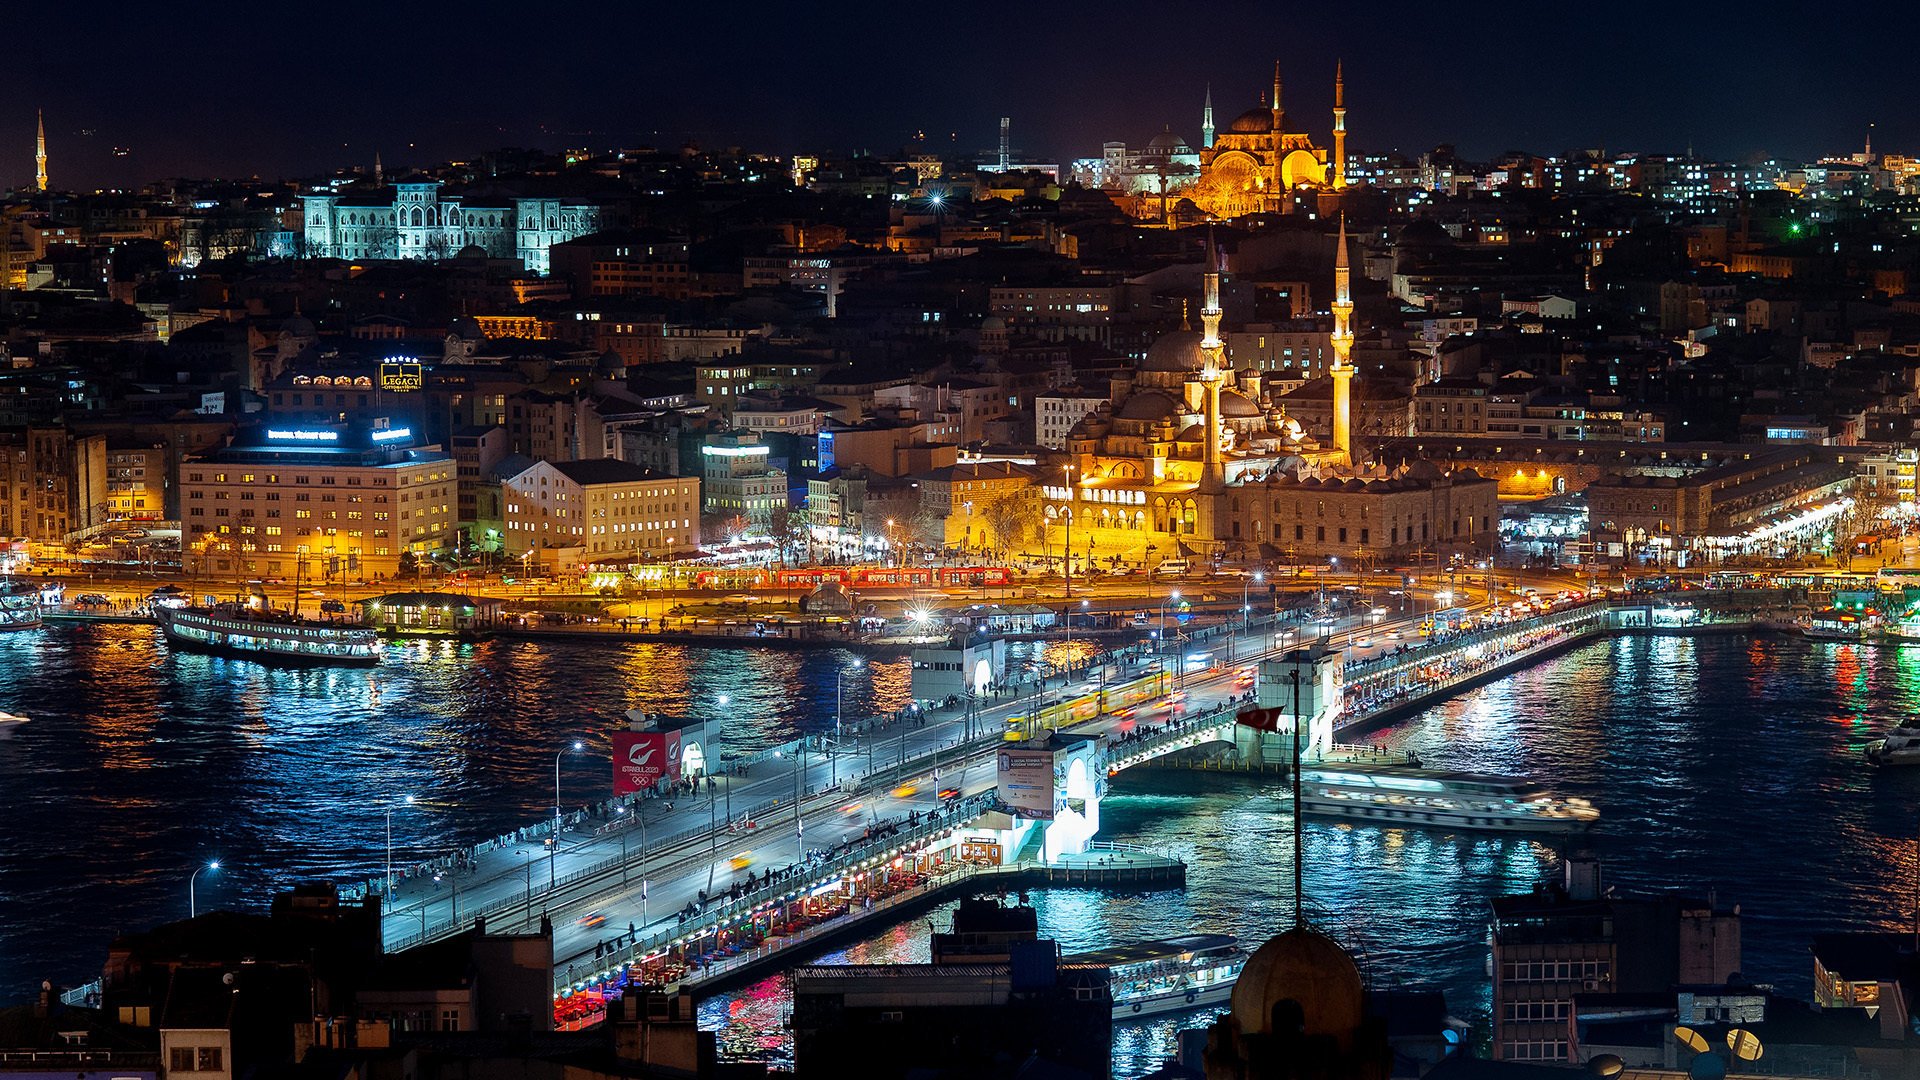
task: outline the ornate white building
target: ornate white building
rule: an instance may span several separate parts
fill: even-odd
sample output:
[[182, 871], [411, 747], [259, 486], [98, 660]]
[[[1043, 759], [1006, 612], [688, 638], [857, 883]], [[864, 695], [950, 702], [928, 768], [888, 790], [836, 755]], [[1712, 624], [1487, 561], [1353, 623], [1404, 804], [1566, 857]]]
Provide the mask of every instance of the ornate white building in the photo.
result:
[[600, 207], [575, 199], [520, 197], [505, 199], [443, 197], [441, 181], [415, 175], [385, 187], [377, 186], [365, 192], [303, 194], [306, 253], [309, 257], [355, 259], [445, 259], [471, 247], [495, 258], [518, 257], [529, 271], [548, 274], [550, 246], [601, 230]]

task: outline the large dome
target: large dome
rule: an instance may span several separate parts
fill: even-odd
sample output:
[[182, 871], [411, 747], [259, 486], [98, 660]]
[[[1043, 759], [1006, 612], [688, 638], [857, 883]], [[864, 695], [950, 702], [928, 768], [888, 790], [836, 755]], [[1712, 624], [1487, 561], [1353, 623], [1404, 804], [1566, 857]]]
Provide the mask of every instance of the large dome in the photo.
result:
[[1161, 335], [1151, 346], [1137, 370], [1156, 372], [1197, 372], [1205, 365], [1201, 350], [1202, 334], [1196, 331], [1180, 330]]
[[1220, 408], [1222, 417], [1240, 419], [1262, 417], [1262, 412], [1252, 401], [1238, 391], [1232, 390], [1222, 390], [1220, 398]]
[[1248, 958], [1230, 996], [1231, 1012], [1242, 1034], [1270, 1034], [1274, 1006], [1289, 999], [1298, 1004], [1302, 1013], [1304, 1036], [1336, 1036], [1344, 1046], [1363, 1022], [1365, 991], [1354, 961], [1340, 945], [1319, 932], [1300, 925], [1269, 940]]
[[1165, 155], [1189, 153], [1190, 149], [1181, 137], [1167, 129], [1157, 135], [1148, 142], [1147, 149], [1148, 154]]
[[1271, 110], [1264, 108], [1255, 108], [1242, 114], [1233, 120], [1228, 130], [1233, 133], [1256, 134], [1267, 134], [1272, 132], [1273, 117]]

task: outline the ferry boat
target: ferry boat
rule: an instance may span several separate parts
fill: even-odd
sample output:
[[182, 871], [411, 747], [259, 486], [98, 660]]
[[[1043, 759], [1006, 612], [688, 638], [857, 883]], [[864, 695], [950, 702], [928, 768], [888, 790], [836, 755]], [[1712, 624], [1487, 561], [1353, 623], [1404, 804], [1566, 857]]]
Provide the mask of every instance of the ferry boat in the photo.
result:
[[1859, 642], [1867, 640], [1872, 627], [1872, 619], [1858, 612], [1834, 608], [1830, 608], [1813, 614], [1802, 627], [1804, 635], [1812, 639]]
[[155, 605], [154, 611], [170, 644], [197, 651], [266, 662], [350, 666], [373, 666], [381, 660], [384, 644], [373, 628], [346, 623], [309, 620], [292, 613], [233, 603], [208, 607]]
[[1867, 743], [1865, 755], [1870, 763], [1883, 766], [1908, 765], [1920, 764], [1920, 724], [1903, 723], [1888, 731], [1884, 737]]
[[1303, 813], [1391, 825], [1548, 833], [1565, 833], [1588, 829], [1599, 819], [1599, 811], [1586, 799], [1556, 797], [1532, 782], [1517, 778], [1392, 766], [1364, 767], [1347, 765], [1336, 768], [1305, 767], [1300, 777]]
[[1114, 1021], [1144, 1019], [1175, 1012], [1228, 1005], [1232, 989], [1248, 957], [1231, 934], [1195, 934], [1130, 944], [1064, 958], [1065, 963], [1107, 966], [1111, 972], [1110, 992]]
[[7, 579], [0, 579], [0, 632], [31, 629], [42, 626], [42, 612], [38, 591], [30, 586], [22, 587]]

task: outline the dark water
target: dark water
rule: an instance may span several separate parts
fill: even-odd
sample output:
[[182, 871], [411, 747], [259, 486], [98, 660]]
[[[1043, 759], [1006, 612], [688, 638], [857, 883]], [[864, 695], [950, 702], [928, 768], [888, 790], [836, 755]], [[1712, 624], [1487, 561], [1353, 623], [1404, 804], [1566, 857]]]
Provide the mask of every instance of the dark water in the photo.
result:
[[[254, 906], [295, 880], [372, 875], [384, 861], [385, 800], [412, 793], [421, 803], [393, 814], [396, 861], [417, 860], [549, 812], [554, 751], [635, 707], [718, 716], [723, 693], [731, 744], [745, 750], [832, 725], [835, 675], [850, 658], [836, 653], [707, 650], [615, 643], [432, 645], [402, 649], [375, 672], [295, 672], [170, 652], [147, 627], [67, 626], [0, 637], [0, 707], [34, 720], [0, 745], [0, 1001], [20, 1001], [43, 978], [75, 983], [97, 974], [112, 933], [185, 915], [190, 868], [217, 855], [226, 868], [198, 881], [202, 905]], [[1920, 820], [1920, 770], [1872, 771], [1859, 756], [1865, 740], [1920, 708], [1920, 647], [1873, 649], [1784, 638], [1619, 639], [1592, 645], [1441, 706], [1377, 737], [1442, 765], [1531, 776], [1600, 804], [1606, 817], [1589, 845], [1607, 861], [1608, 879], [1629, 889], [1681, 886], [1743, 905], [1747, 975], [1804, 995], [1810, 983], [1809, 937], [1820, 929], [1904, 924], [1911, 910], [1912, 841]], [[1528, 887], [1556, 858], [1553, 847], [1523, 838], [1309, 825], [1307, 887], [1320, 918], [1355, 949], [1375, 982], [1442, 987], [1457, 1016], [1484, 1020], [1487, 897]], [[1268, 780], [1146, 771], [1123, 777], [1103, 809], [1104, 837], [1166, 850], [1190, 861], [1187, 891], [1120, 896], [1066, 889], [1035, 895], [1043, 927], [1071, 950], [1204, 929], [1260, 940], [1283, 926], [1291, 906], [1290, 816]], [[783, 1052], [784, 986], [772, 980], [706, 1004], [702, 1017], [736, 1049]], [[847, 713], [897, 705], [908, 693], [904, 663], [872, 663], [847, 679]], [[1122, 1027], [1115, 1052], [1122, 1074], [1139, 1074], [1171, 1050], [1175, 1021]], [[924, 958], [927, 922], [921, 919], [836, 955], [854, 961]], [[604, 757], [563, 754], [563, 798], [571, 803], [607, 793]]]
[[[1743, 906], [1745, 975], [1803, 996], [1811, 991], [1810, 937], [1821, 930], [1903, 924], [1912, 911], [1913, 839], [1920, 822], [1920, 770], [1870, 770], [1859, 754], [1866, 739], [1920, 707], [1920, 647], [1872, 649], [1783, 638], [1624, 639], [1598, 643], [1438, 707], [1374, 738], [1413, 749], [1435, 765], [1530, 776], [1601, 804], [1605, 820], [1587, 846], [1605, 860], [1608, 879], [1628, 891], [1682, 888]], [[1491, 993], [1486, 973], [1488, 897], [1527, 889], [1555, 864], [1556, 847], [1526, 838], [1308, 824], [1306, 881], [1313, 913], [1352, 949], [1375, 984], [1443, 988], [1452, 1011], [1484, 1031]], [[1103, 807], [1103, 837], [1166, 850], [1190, 861], [1186, 891], [1116, 896], [1060, 889], [1035, 895], [1042, 928], [1072, 951], [1199, 930], [1231, 932], [1256, 943], [1290, 923], [1292, 885], [1291, 820], [1277, 785], [1257, 778], [1143, 773], [1123, 777]], [[737, 1053], [790, 1054], [780, 1029], [788, 1003], [782, 979], [705, 1003], [702, 1016]], [[1115, 1046], [1117, 1075], [1137, 1077], [1173, 1053], [1176, 1029], [1207, 1021], [1196, 1016], [1120, 1026]], [[889, 931], [827, 961], [925, 960], [927, 928], [924, 921]]]
[[[0, 742], [0, 1003], [21, 1000], [44, 979], [73, 984], [98, 976], [112, 935], [187, 915], [189, 873], [215, 857], [224, 867], [197, 879], [199, 905], [248, 907], [301, 880], [362, 878], [379, 873], [386, 857], [386, 807], [409, 793], [419, 801], [392, 814], [395, 864], [419, 861], [552, 813], [554, 752], [619, 722], [627, 708], [726, 718], [725, 745], [748, 751], [833, 725], [836, 676], [854, 657], [837, 651], [734, 651], [616, 642], [420, 644], [398, 648], [374, 671], [300, 671], [170, 651], [149, 626], [59, 625], [0, 636], [0, 709], [29, 715], [31, 722]], [[902, 705], [910, 694], [906, 663], [870, 661], [844, 678], [846, 715]], [[603, 740], [598, 750], [561, 755], [562, 799], [570, 806], [609, 795], [610, 781]]]

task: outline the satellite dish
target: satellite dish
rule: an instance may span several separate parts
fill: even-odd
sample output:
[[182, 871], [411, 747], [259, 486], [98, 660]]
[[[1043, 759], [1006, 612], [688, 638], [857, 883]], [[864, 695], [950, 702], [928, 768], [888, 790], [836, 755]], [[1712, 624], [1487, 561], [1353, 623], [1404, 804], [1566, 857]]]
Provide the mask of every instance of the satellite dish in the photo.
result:
[[1694, 1058], [1688, 1069], [1689, 1080], [1724, 1080], [1727, 1074], [1727, 1066], [1724, 1060], [1716, 1054], [1700, 1054]]
[[1616, 1055], [1610, 1054], [1600, 1054], [1588, 1061], [1588, 1071], [1594, 1076], [1604, 1078], [1613, 1078], [1621, 1075], [1625, 1068], [1624, 1061]]
[[1691, 1027], [1679, 1026], [1674, 1029], [1673, 1034], [1675, 1041], [1684, 1048], [1697, 1052], [1703, 1052], [1707, 1050], [1709, 1045], [1705, 1037]]
[[1757, 1035], [1745, 1029], [1733, 1028], [1727, 1034], [1726, 1040], [1729, 1049], [1737, 1059], [1744, 1061], [1756, 1061], [1763, 1055], [1763, 1047]]

